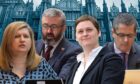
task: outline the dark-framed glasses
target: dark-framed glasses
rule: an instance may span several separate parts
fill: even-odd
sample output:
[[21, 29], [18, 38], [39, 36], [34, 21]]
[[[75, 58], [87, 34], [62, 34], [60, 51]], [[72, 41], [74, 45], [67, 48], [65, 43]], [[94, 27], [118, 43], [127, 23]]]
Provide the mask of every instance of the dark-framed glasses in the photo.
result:
[[135, 34], [129, 34], [119, 33], [115, 32], [116, 35], [122, 38], [126, 37], [129, 38], [134, 38], [135, 36]]
[[49, 29], [50, 28], [54, 30], [55, 29], [57, 29], [63, 26], [64, 25], [59, 25], [59, 26], [55, 24], [50, 25], [46, 24], [43, 24], [42, 27], [46, 29]]

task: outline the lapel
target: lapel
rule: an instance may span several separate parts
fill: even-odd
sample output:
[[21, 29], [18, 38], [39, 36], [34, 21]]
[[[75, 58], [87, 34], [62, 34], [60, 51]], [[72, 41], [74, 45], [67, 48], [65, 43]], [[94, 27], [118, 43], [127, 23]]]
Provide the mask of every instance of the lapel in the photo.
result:
[[98, 63], [100, 63], [100, 61], [105, 54], [109, 52], [106, 51], [109, 51], [105, 48], [107, 47], [103, 47], [103, 48], [96, 57], [95, 59], [91, 64], [83, 76], [81, 80], [82, 81], [85, 76], [89, 74], [88, 73], [92, 70], [93, 71], [95, 69], [92, 69], [96, 66], [97, 66]]
[[134, 45], [133, 45], [128, 56], [128, 69], [135, 68], [137, 67], [135, 66], [137, 61], [136, 62], [137, 59], [135, 55], [136, 54], [136, 50]]
[[39, 42], [38, 40], [38, 48], [37, 46], [38, 51], [37, 49], [39, 55], [41, 55], [41, 53], [44, 49], [43, 45], [44, 45], [43, 39], [42, 38]]
[[53, 54], [52, 58], [50, 58], [48, 62], [49, 62], [51, 66], [55, 66], [53, 65], [58, 61], [56, 60], [61, 60], [60, 57], [63, 56], [64, 53], [66, 48], [65, 45], [65, 39], [63, 38], [58, 45], [54, 51]]
[[71, 67], [71, 72], [72, 72], [68, 79], [69, 79], [69, 82], [72, 82], [68, 84], [72, 84], [73, 82], [74, 77], [77, 70], [77, 69], [81, 63], [82, 62], [76, 62], [75, 64], [74, 62], [72, 69]]

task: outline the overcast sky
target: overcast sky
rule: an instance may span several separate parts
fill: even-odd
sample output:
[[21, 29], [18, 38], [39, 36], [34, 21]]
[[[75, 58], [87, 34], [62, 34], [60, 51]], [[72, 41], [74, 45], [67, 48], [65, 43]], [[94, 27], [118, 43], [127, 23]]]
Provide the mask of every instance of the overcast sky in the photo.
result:
[[[126, 2], [126, 6], [127, 8], [130, 7], [131, 2], [132, 4], [135, 8], [139, 8], [138, 7], [138, 0], [123, 0], [124, 2], [125, 4]], [[111, 5], [112, 7], [113, 1], [117, 7], [120, 7], [121, 1], [122, 0], [106, 0], [106, 2], [109, 9]], [[103, 5], [103, 0], [95, 0], [97, 5], [101, 8], [102, 11], [102, 5], [103, 7], [102, 3]], [[42, 0], [33, 0], [34, 2], [34, 7], [39, 5]], [[54, 2], [56, 0], [52, 0], [54, 4]], [[26, 2], [27, 2], [27, 0], [23, 0]], [[84, 3], [84, 1], [86, 0], [83, 0], [83, 5]], [[138, 10], [139, 9], [137, 9], [137, 10]]]

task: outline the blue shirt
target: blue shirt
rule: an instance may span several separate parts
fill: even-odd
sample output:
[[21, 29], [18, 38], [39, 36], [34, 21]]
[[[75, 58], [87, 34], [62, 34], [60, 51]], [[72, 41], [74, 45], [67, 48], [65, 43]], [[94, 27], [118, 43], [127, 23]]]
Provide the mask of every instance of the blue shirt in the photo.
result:
[[17, 75], [12, 72], [13, 71], [6, 72], [2, 70], [0, 70], [0, 84], [25, 84], [25, 81], [28, 80], [46, 80], [44, 79], [53, 80], [58, 79], [58, 76], [57, 75], [51, 67], [46, 61], [44, 58], [42, 58], [40, 63], [36, 69], [31, 71], [26, 71], [25, 75], [20, 79]]

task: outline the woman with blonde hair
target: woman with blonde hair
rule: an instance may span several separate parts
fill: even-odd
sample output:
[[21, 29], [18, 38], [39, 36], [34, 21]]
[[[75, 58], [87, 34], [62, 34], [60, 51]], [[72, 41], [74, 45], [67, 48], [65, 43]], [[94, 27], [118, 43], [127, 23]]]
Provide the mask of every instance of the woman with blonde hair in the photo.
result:
[[46, 79], [52, 80], [54, 79], [58, 79], [57, 75], [56, 74], [53, 70], [45, 60], [45, 59], [40, 56], [37, 55], [35, 49], [34, 36], [33, 32], [31, 28], [26, 22], [21, 21], [17, 21], [9, 24], [6, 28], [4, 32], [1, 46], [0, 61], [0, 82], [5, 83], [17, 83], [18, 80], [18, 83], [25, 83], [25, 80], [35, 79], [39, 80]]

